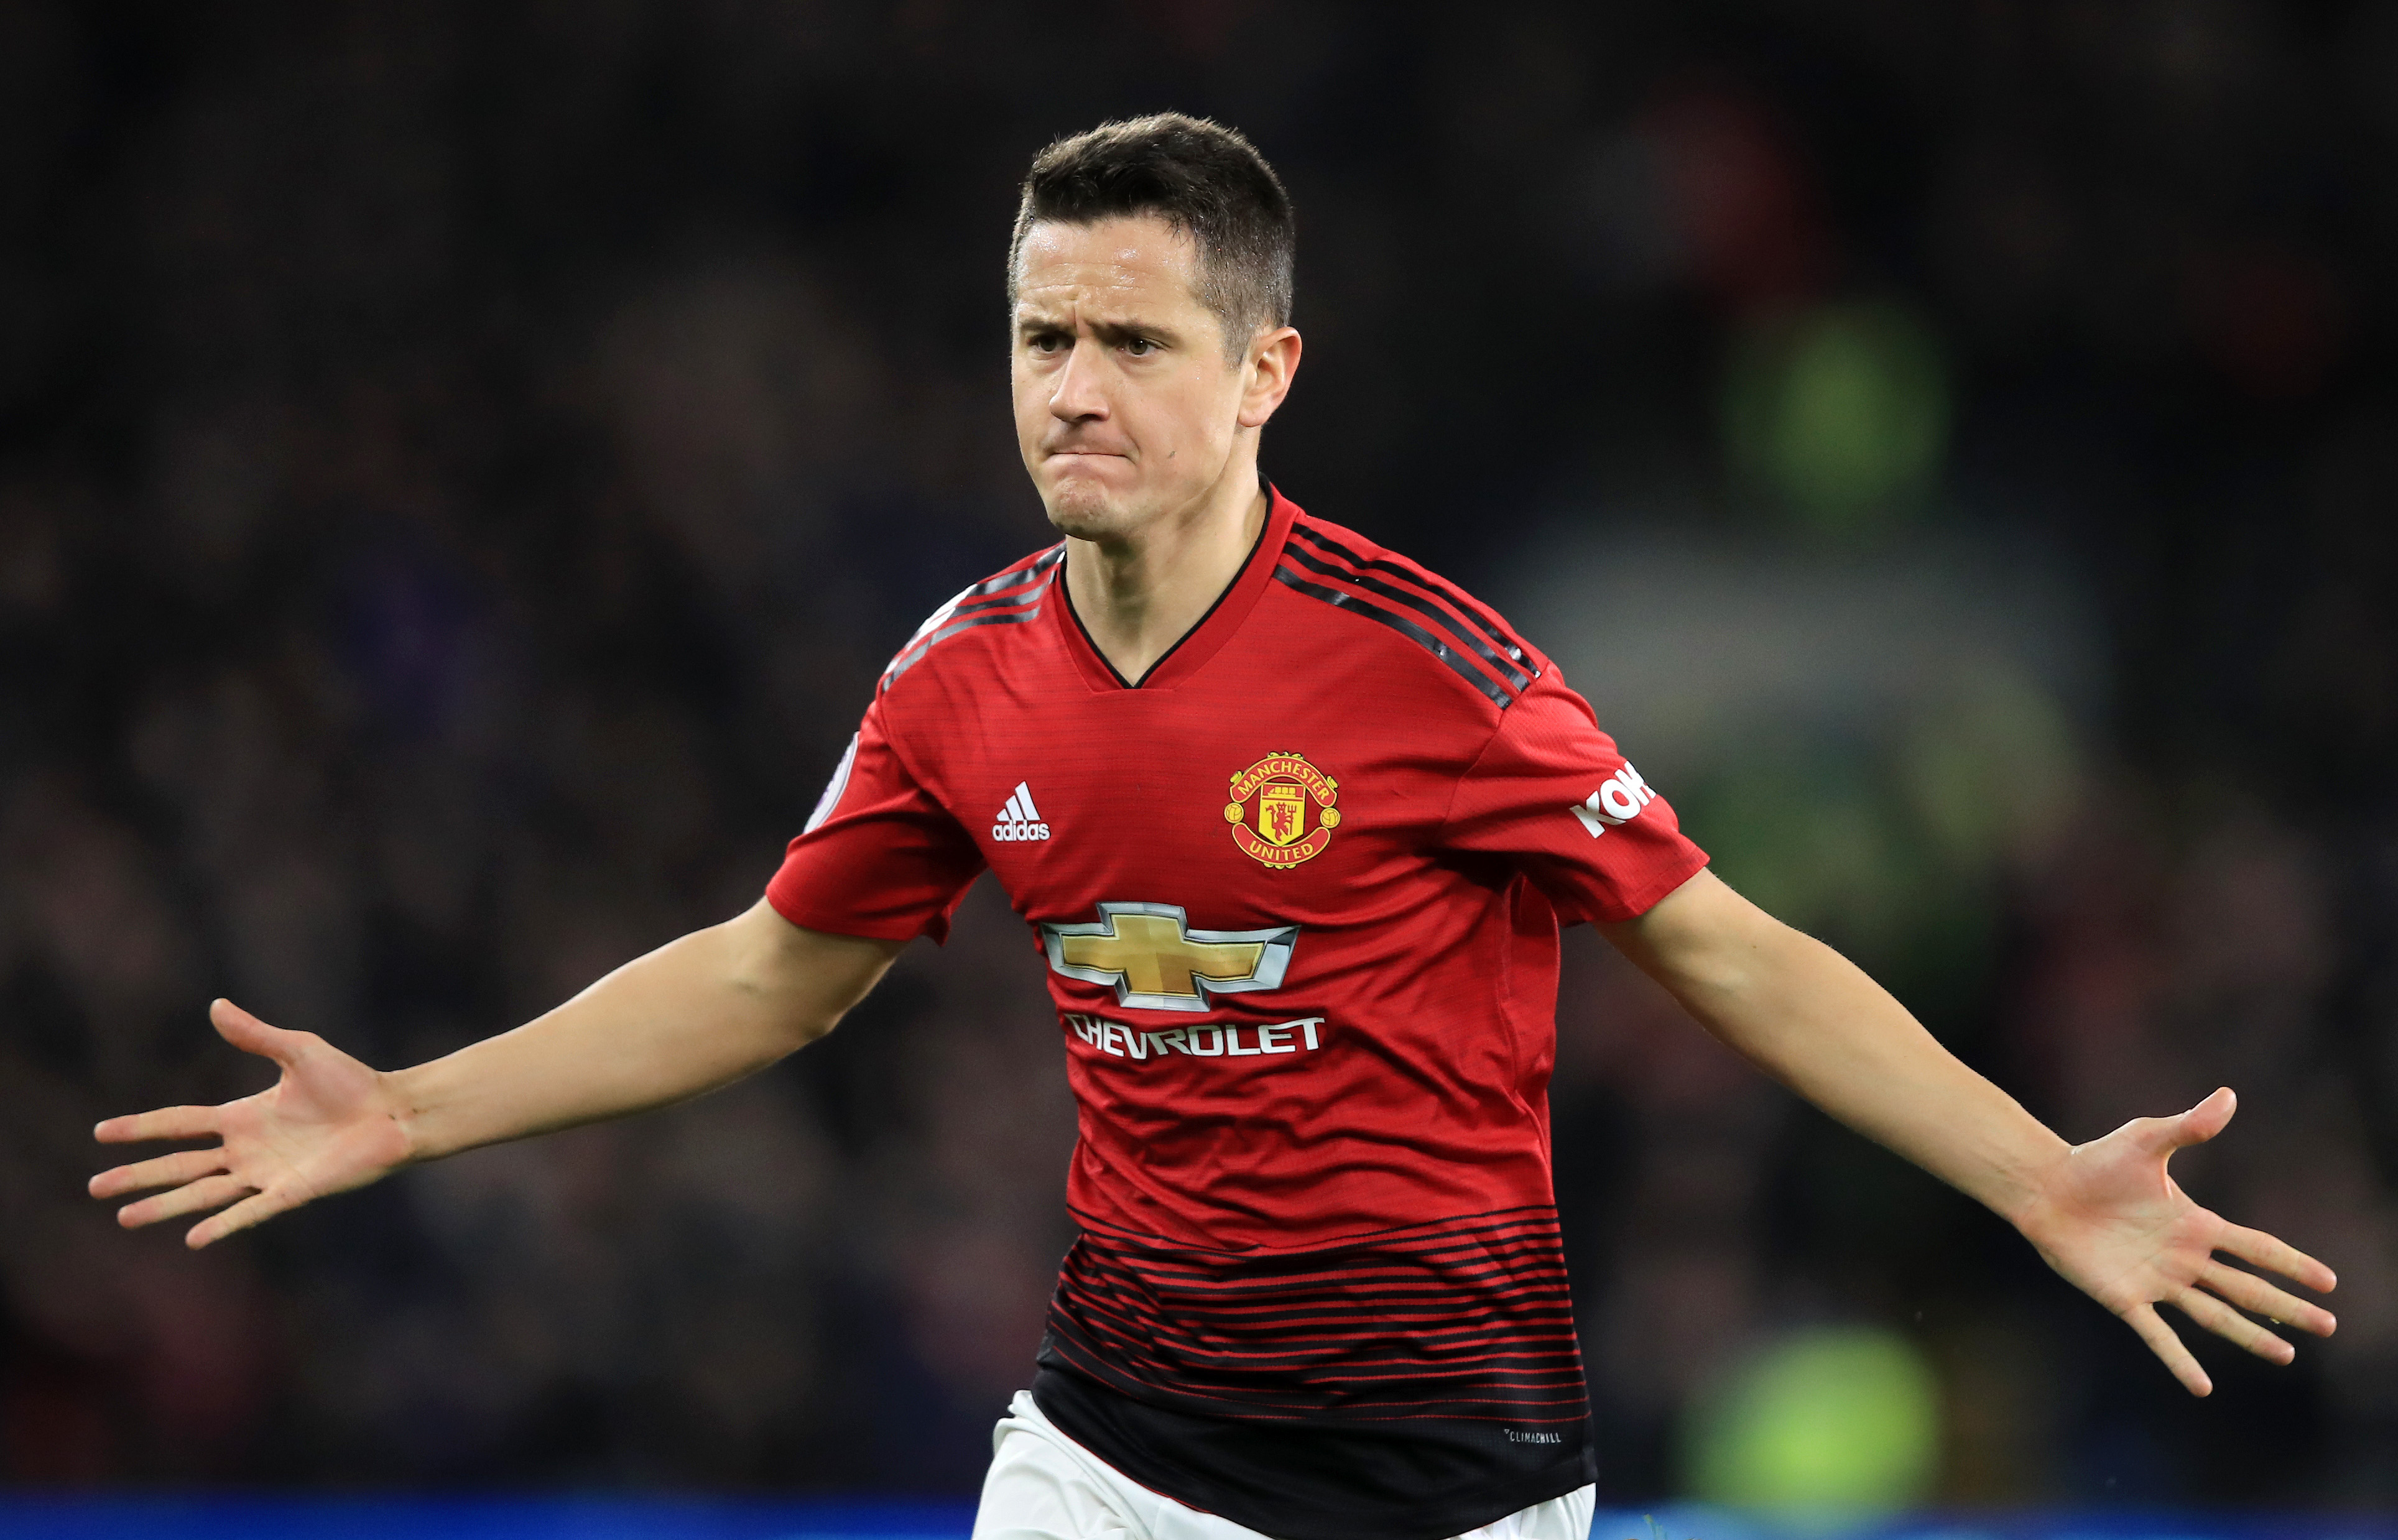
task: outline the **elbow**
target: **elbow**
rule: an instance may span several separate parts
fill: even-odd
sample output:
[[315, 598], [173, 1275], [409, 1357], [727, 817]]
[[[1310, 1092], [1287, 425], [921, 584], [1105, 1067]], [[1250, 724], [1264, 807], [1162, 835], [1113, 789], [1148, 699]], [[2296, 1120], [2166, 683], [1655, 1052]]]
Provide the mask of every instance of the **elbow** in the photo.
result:
[[1718, 1010], [1786, 994], [1817, 956], [1831, 953], [1823, 942], [1755, 910], [1744, 922], [1705, 938], [1705, 944], [1685, 948], [1661, 978], [1670, 991], [1704, 1019]]
[[794, 926], [762, 902], [749, 912], [715, 929], [719, 945], [713, 970], [720, 987], [745, 1018], [772, 1038], [784, 1053], [795, 1051], [826, 1037], [882, 976], [903, 944], [815, 932]]
[[788, 1027], [788, 1035], [791, 1051], [807, 1047], [829, 1035], [839, 1024], [844, 1012], [804, 1011], [796, 1014]]
[[729, 992], [740, 1001], [740, 1012], [776, 1045], [777, 1056], [802, 1049], [829, 1035], [846, 1012], [824, 1000], [814, 991], [752, 976], [727, 980]]
[[776, 1056], [804, 1048], [831, 1032], [843, 1012], [828, 1006], [815, 992], [770, 969], [740, 965], [725, 971], [719, 980], [720, 998], [726, 1001], [736, 1018], [748, 1023], [748, 1031], [772, 1043]]

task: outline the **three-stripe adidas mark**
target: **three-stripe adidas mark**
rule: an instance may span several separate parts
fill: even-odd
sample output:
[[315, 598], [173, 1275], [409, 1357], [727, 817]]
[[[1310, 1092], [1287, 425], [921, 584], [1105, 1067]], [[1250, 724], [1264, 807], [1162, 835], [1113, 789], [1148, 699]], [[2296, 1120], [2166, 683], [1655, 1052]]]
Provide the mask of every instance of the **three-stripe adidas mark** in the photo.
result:
[[993, 840], [1004, 842], [1048, 840], [1051, 837], [1050, 825], [1041, 820], [1027, 783], [1019, 783], [998, 815], [990, 831]]

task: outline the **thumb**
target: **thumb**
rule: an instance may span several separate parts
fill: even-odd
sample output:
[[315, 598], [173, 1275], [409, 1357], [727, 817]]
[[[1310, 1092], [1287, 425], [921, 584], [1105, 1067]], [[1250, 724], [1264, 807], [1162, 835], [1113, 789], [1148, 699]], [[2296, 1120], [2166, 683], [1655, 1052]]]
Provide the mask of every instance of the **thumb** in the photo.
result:
[[2211, 1140], [2228, 1125], [2237, 1108], [2236, 1095], [2230, 1088], [2223, 1086], [2185, 1113], [2174, 1118], [2160, 1120], [2162, 1125], [2160, 1145], [2166, 1153]]
[[306, 1035], [275, 1027], [222, 997], [212, 1002], [209, 1011], [212, 1025], [227, 1042], [245, 1051], [268, 1058], [279, 1065], [288, 1065], [298, 1052]]

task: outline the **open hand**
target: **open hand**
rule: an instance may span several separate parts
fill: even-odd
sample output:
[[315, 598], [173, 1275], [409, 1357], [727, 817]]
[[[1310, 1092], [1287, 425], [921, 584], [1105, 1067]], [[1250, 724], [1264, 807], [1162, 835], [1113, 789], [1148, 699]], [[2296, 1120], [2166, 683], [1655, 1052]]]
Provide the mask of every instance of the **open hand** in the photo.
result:
[[2238, 1226], [2194, 1203], [2166, 1173], [2166, 1162], [2175, 1150], [2211, 1139], [2230, 1121], [2237, 1100], [2227, 1087], [2177, 1117], [2135, 1119], [2099, 1140], [2072, 1148], [2044, 1177], [2040, 1194], [2017, 1223], [2052, 1267], [2125, 1320], [2194, 1396], [2210, 1394], [2212, 1382], [2155, 1307], [2168, 1302], [2201, 1326], [2270, 1361], [2287, 1364], [2297, 1356], [2291, 1344], [2240, 1313], [2243, 1310], [2323, 1337], [2332, 1333], [2336, 1318], [2257, 1277], [2215, 1261], [2217, 1251], [2281, 1275], [2313, 1292], [2329, 1292], [2337, 1281], [2331, 1269], [2269, 1234]]
[[106, 1199], [146, 1189], [168, 1188], [119, 1210], [118, 1221], [128, 1228], [222, 1208], [189, 1232], [185, 1242], [195, 1250], [311, 1200], [371, 1183], [408, 1159], [410, 1144], [382, 1075], [309, 1033], [275, 1028], [222, 998], [209, 1008], [212, 1024], [228, 1043], [275, 1061], [282, 1072], [276, 1085], [257, 1094], [214, 1107], [181, 1106], [108, 1119], [96, 1126], [95, 1137], [103, 1144], [219, 1137], [219, 1145], [162, 1156], [102, 1172], [88, 1183], [92, 1197]]

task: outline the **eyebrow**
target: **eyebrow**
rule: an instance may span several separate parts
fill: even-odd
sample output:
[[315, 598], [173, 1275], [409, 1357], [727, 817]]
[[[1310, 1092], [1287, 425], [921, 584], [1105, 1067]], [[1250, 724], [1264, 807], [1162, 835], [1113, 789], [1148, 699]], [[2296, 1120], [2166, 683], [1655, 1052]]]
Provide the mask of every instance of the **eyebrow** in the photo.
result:
[[[1112, 344], [1135, 338], [1142, 338], [1168, 344], [1179, 344], [1184, 340], [1175, 328], [1145, 321], [1111, 321], [1093, 320], [1085, 322], [1093, 335], [1101, 342]], [[1053, 315], [1030, 315], [1019, 319], [1016, 330], [1019, 337], [1050, 332], [1062, 332], [1073, 329], [1063, 319]]]

